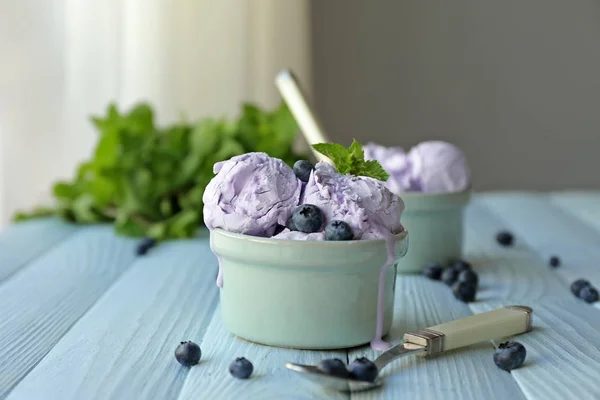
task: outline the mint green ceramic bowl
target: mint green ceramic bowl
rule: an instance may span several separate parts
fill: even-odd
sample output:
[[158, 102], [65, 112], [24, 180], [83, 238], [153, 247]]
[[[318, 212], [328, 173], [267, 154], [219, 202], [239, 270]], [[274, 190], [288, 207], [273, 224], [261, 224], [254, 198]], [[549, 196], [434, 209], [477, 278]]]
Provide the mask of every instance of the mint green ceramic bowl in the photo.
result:
[[[242, 235], [216, 229], [211, 232], [212, 249], [220, 259], [223, 275], [223, 286], [220, 291], [221, 309], [225, 327], [235, 335], [250, 341], [273, 346], [310, 349], [328, 349], [352, 347], [370, 342], [376, 333], [378, 287], [380, 272], [387, 260], [386, 245], [383, 240], [371, 240], [336, 242], [282, 240]], [[397, 260], [406, 254], [408, 243], [407, 232], [396, 235], [396, 261], [386, 271], [384, 298], [384, 314], [383, 333], [387, 333], [392, 325], [396, 268]]]
[[470, 191], [463, 192], [435, 194], [421, 193], [403, 193], [401, 197], [405, 204], [405, 209], [402, 215], [401, 221], [406, 230], [410, 232], [411, 240], [410, 250], [398, 263], [397, 271], [399, 274], [421, 272], [425, 264], [430, 262], [441, 263], [446, 263], [454, 259], [460, 258], [462, 254], [464, 230], [463, 225], [463, 215], [470, 198]]

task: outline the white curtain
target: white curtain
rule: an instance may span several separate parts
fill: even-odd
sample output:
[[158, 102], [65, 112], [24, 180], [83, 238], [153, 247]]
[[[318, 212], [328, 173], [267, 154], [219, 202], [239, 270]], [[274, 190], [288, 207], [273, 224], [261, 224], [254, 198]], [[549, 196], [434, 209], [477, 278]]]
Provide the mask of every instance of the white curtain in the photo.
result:
[[276, 71], [288, 66], [298, 74], [307, 90], [311, 92], [309, 8], [308, 0], [43, 0], [0, 0], [0, 225], [7, 222], [15, 210], [50, 201], [49, 189], [54, 179], [71, 177], [76, 163], [89, 155], [97, 139], [88, 118], [91, 114], [103, 113], [108, 102], [115, 101], [123, 108], [141, 100], [150, 102], [158, 114], [158, 122], [162, 124], [178, 119], [182, 114], [192, 120], [204, 116], [235, 115], [242, 101], [253, 101], [267, 107], [275, 107], [280, 98], [273, 83]]

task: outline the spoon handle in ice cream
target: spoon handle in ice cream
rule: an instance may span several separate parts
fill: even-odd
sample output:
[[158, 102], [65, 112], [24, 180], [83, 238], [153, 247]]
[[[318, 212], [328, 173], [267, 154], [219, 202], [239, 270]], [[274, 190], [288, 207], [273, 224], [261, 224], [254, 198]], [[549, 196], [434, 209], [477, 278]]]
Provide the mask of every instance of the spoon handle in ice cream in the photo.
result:
[[507, 306], [502, 308], [441, 324], [417, 331], [405, 334], [404, 339], [405, 344], [410, 343], [427, 347], [426, 355], [438, 353], [488, 340], [502, 338], [527, 332], [532, 329], [532, 308], [525, 306]]
[[330, 142], [327, 138], [322, 128], [313, 111], [307, 101], [300, 87], [297, 79], [291, 71], [287, 70], [283, 70], [277, 74], [275, 81], [276, 85], [283, 98], [300, 127], [303, 134], [315, 156], [319, 161], [332, 162], [327, 158], [312, 148], [312, 145], [318, 143], [326, 143]]

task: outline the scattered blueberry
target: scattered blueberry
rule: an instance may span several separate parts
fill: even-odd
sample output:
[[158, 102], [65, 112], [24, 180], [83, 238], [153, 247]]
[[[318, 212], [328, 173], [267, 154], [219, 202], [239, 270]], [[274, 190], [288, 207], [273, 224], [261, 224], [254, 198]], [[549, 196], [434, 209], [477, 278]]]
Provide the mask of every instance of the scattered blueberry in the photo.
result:
[[253, 366], [250, 361], [243, 357], [239, 357], [232, 361], [229, 367], [229, 371], [232, 376], [239, 379], [246, 379], [250, 377], [253, 371]]
[[322, 211], [314, 205], [309, 204], [305, 204], [297, 207], [292, 215], [292, 222], [298, 231], [306, 233], [311, 233], [320, 231], [325, 219]]
[[453, 294], [457, 299], [466, 303], [475, 301], [476, 294], [477, 288], [475, 284], [466, 282], [459, 282], [454, 283], [452, 287]]
[[201, 350], [199, 346], [195, 343], [190, 341], [180, 342], [180, 345], [176, 348], [175, 352], [175, 356], [178, 362], [183, 365], [188, 367], [194, 365], [198, 364], [201, 357]]
[[574, 295], [578, 297], [582, 289], [587, 286], [591, 286], [590, 282], [584, 279], [578, 279], [571, 284], [571, 290]]
[[458, 276], [458, 282], [462, 282], [471, 284], [477, 287], [478, 283], [478, 277], [477, 273], [472, 270], [463, 270]]
[[300, 160], [295, 162], [293, 166], [293, 170], [297, 178], [303, 182], [308, 182], [311, 173], [314, 168], [310, 162], [306, 160]]
[[325, 229], [325, 240], [336, 241], [352, 240], [354, 236], [351, 227], [346, 222], [339, 220], [331, 220], [327, 225]]
[[458, 276], [458, 271], [452, 268], [445, 268], [442, 273], [441, 278], [441, 280], [445, 283], [450, 286], [457, 280]]
[[156, 243], [155, 239], [147, 237], [141, 240], [136, 249], [136, 254], [139, 255], [145, 255], [148, 251], [150, 249], [156, 245]]
[[593, 303], [597, 301], [598, 301], [599, 295], [598, 291], [593, 287], [591, 286], [584, 286], [579, 293], [579, 298], [580, 298], [588, 303]]
[[554, 267], [555, 268], [559, 266], [560, 266], [561, 262], [559, 257], [557, 256], [551, 256], [549, 262], [550, 266]]
[[496, 238], [497, 242], [503, 246], [510, 246], [514, 243], [514, 238], [513, 234], [507, 231], [500, 231], [496, 236]]
[[493, 358], [496, 365], [503, 370], [508, 371], [518, 368], [522, 365], [526, 357], [526, 348], [519, 342], [508, 341], [499, 345], [494, 354]]
[[426, 276], [430, 279], [435, 280], [440, 280], [440, 279], [442, 275], [443, 268], [441, 265], [437, 264], [429, 264], [427, 265], [426, 265], [423, 272], [425, 276]]
[[358, 358], [353, 361], [348, 368], [352, 377], [357, 380], [363, 381], [367, 381], [372, 382], [377, 377], [378, 373], [378, 369], [374, 363], [368, 359], [364, 357]]
[[348, 369], [347, 369], [345, 364], [340, 359], [334, 358], [336, 359], [327, 359], [320, 362], [317, 366], [319, 370], [330, 375], [341, 377], [348, 377], [349, 373]]
[[462, 260], [458, 260], [454, 262], [454, 263], [451, 267], [459, 272], [461, 272], [465, 270], [470, 270], [472, 267], [470, 263], [466, 261]]

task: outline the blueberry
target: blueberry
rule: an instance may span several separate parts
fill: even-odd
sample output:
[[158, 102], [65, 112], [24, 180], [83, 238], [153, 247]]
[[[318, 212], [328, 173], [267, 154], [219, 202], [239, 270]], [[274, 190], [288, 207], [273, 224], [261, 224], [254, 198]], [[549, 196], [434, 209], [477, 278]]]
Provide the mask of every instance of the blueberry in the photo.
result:
[[442, 273], [441, 276], [441, 280], [445, 283], [450, 286], [457, 280], [458, 276], [458, 271], [452, 268], [445, 268]]
[[336, 359], [327, 359], [320, 362], [317, 366], [319, 370], [327, 374], [339, 377], [344, 377], [344, 378], [349, 376], [349, 372], [344, 363], [340, 359], [334, 358]]
[[346, 222], [339, 220], [331, 220], [327, 225], [325, 229], [325, 240], [338, 241], [348, 240], [352, 240], [354, 236], [351, 228]]
[[137, 245], [136, 252], [137, 255], [145, 255], [148, 251], [150, 249], [156, 245], [156, 243], [155, 239], [147, 237], [147, 238], [142, 239], [140, 243]]
[[574, 295], [578, 297], [582, 289], [587, 286], [591, 286], [590, 282], [584, 279], [578, 279], [571, 284], [571, 290]]
[[325, 219], [322, 211], [314, 205], [309, 204], [305, 204], [297, 207], [292, 215], [292, 222], [298, 231], [306, 233], [311, 233], [320, 231]]
[[190, 366], [198, 364], [201, 357], [201, 350], [199, 346], [195, 343], [190, 341], [184, 341], [176, 348], [175, 353], [176, 358], [179, 363], [185, 366]]
[[549, 265], [555, 268], [559, 266], [560, 266], [561, 262], [559, 257], [557, 256], [552, 256], [549, 261]]
[[452, 290], [455, 297], [459, 300], [466, 303], [475, 301], [476, 294], [477, 288], [475, 284], [466, 282], [462, 282], [458, 281], [452, 286]]
[[310, 162], [306, 160], [299, 160], [294, 163], [293, 168], [294, 173], [298, 179], [304, 182], [308, 182], [311, 173], [314, 168]]
[[500, 231], [496, 236], [496, 238], [497, 242], [503, 246], [510, 246], [514, 243], [514, 238], [513, 234], [507, 231]]
[[452, 268], [458, 271], [459, 272], [461, 272], [465, 270], [470, 270], [472, 267], [470, 263], [466, 261], [462, 260], [458, 260], [453, 263]]
[[473, 284], [476, 288], [478, 284], [478, 277], [477, 273], [472, 270], [464, 270], [458, 274], [458, 282], [462, 282], [472, 284]]
[[355, 359], [350, 365], [349, 368], [351, 377], [357, 380], [370, 382], [374, 381], [378, 374], [378, 369], [374, 363], [368, 359], [364, 357]]
[[423, 272], [425, 276], [426, 276], [430, 279], [435, 280], [440, 280], [442, 274], [443, 268], [441, 265], [437, 264], [430, 264], [426, 265]]
[[595, 288], [591, 286], [584, 286], [580, 291], [578, 297], [587, 302], [588, 303], [594, 303], [594, 302], [598, 301], [599, 295], [598, 291]]
[[522, 365], [526, 357], [526, 348], [519, 342], [508, 341], [499, 345], [494, 354], [493, 358], [496, 365], [503, 370], [508, 371], [518, 368]]
[[239, 379], [246, 379], [250, 377], [253, 371], [253, 366], [250, 361], [243, 357], [239, 357], [232, 361], [229, 367], [229, 371], [232, 376]]

